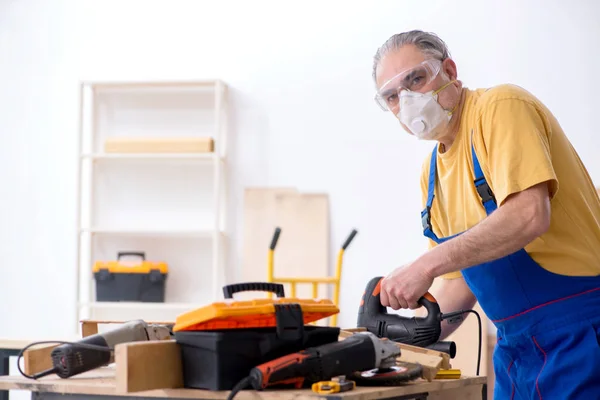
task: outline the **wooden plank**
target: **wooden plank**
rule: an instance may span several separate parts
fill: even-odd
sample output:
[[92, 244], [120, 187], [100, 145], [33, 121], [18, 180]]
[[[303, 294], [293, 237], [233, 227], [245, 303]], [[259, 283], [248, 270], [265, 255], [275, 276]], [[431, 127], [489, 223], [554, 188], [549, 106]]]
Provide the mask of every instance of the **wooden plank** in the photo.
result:
[[[267, 280], [267, 266], [269, 247], [275, 230], [278, 226], [282, 231], [274, 253], [274, 273], [276, 277], [286, 278], [325, 278], [331, 275], [329, 268], [329, 202], [327, 194], [300, 193], [292, 188], [247, 188], [244, 197], [244, 229], [242, 269], [241, 280], [247, 282]], [[298, 284], [295, 297], [313, 298], [312, 286], [310, 283]], [[332, 291], [331, 284], [319, 284], [318, 289], [318, 297], [329, 298]], [[246, 299], [264, 297], [256, 293], [241, 293], [235, 298]], [[290, 283], [284, 283], [287, 298], [293, 296]]]
[[115, 362], [116, 368], [115, 377], [117, 393], [126, 393], [157, 389], [183, 388], [183, 376], [181, 354], [180, 349], [175, 340], [163, 340], [159, 341], [135, 342], [115, 345]]
[[[275, 262], [275, 276], [284, 278], [325, 277], [330, 275], [329, 266], [330, 235], [329, 224], [329, 200], [327, 194], [309, 193], [280, 193], [275, 196], [276, 223], [282, 230], [274, 256]], [[297, 288], [295, 297], [304, 298], [312, 298], [312, 284], [300, 284]], [[329, 289], [330, 285], [320, 284], [317, 297], [328, 298]], [[285, 284], [287, 293], [292, 296], [290, 284]]]
[[81, 325], [82, 331], [82, 337], [84, 338], [98, 333], [98, 323], [93, 321], [82, 321], [82, 327]]
[[[286, 193], [297, 193], [296, 188], [269, 188], [254, 187], [245, 189], [244, 194], [243, 233], [242, 270], [240, 276], [242, 282], [265, 282], [267, 278], [267, 266], [269, 246], [275, 230], [278, 225], [276, 206], [276, 196]], [[240, 299], [249, 299], [267, 296], [261, 296], [257, 293], [240, 293], [233, 297]], [[279, 243], [275, 253], [279, 255]], [[278, 264], [275, 270], [279, 271]], [[287, 229], [284, 234], [287, 234]]]
[[442, 363], [440, 368], [447, 369], [453, 368], [450, 361], [450, 354], [442, 352], [421, 347], [401, 343], [397, 343], [403, 352], [410, 351], [414, 353], [418, 353], [425, 354], [442, 358]]
[[[417, 346], [410, 345], [402, 343], [396, 343], [402, 350], [411, 351], [415, 353], [419, 353], [431, 355], [443, 358], [442, 368], [446, 369], [450, 369], [452, 366], [450, 362], [450, 358], [449, 354], [435, 350], [430, 349]], [[340, 331], [339, 338], [345, 338], [357, 332], [365, 332], [367, 328], [345, 328]]]
[[407, 351], [403, 350], [400, 357], [398, 357], [398, 361], [416, 364], [421, 364], [423, 368], [422, 377], [428, 381], [433, 381], [436, 376], [438, 371], [442, 368], [442, 364], [443, 360], [441, 357], [420, 353], [416, 353], [411, 351]]
[[211, 137], [186, 137], [166, 138], [144, 137], [140, 138], [136, 137], [110, 137], [105, 140], [104, 149], [106, 153], [208, 153], [214, 151], [214, 139]]
[[483, 385], [469, 385], [456, 388], [448, 389], [432, 393], [427, 397], [427, 400], [454, 400], [458, 399], [463, 400], [482, 400], [482, 395]]
[[344, 339], [350, 336], [355, 333], [360, 332], [365, 332], [368, 330], [365, 328], [360, 327], [362, 328], [344, 328], [340, 330], [339, 338], [342, 339]]
[[[413, 381], [401, 386], [391, 387], [358, 387], [353, 390], [335, 396], [345, 400], [367, 400], [405, 396], [421, 393], [428, 393], [430, 397], [434, 394], [449, 394], [445, 397], [434, 397], [438, 400], [455, 399], [463, 399], [468, 400], [481, 398], [481, 385], [486, 382], [484, 377], [463, 377], [459, 379], [447, 380], [436, 380], [429, 382], [422, 380]], [[0, 377], [0, 390], [23, 390], [69, 394], [82, 394], [113, 395], [117, 394], [114, 368], [102, 368], [67, 379], [61, 379], [55, 376], [50, 376], [37, 380], [33, 380], [18, 376], [10, 376]], [[163, 397], [189, 399], [225, 400], [230, 391], [212, 391], [193, 389], [176, 388], [178, 389], [158, 389], [128, 393], [127, 396], [145, 398]], [[327, 395], [318, 395], [308, 390], [272, 390], [258, 391], [246, 390], [239, 393], [234, 399], [239, 400], [305, 400], [326, 399]], [[480, 397], [471, 397], [478, 393]]]
[[32, 375], [42, 371], [47, 370], [53, 367], [51, 356], [52, 350], [60, 344], [54, 345], [42, 345], [33, 347], [27, 350], [23, 353], [24, 367], [24, 372], [28, 375]]

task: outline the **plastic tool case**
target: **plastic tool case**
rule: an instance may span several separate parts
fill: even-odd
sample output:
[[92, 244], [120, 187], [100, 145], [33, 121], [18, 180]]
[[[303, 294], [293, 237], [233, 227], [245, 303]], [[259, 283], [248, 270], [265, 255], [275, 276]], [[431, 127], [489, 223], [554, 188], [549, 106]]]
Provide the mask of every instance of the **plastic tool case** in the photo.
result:
[[[168, 273], [167, 263], [161, 262], [154, 263], [146, 260], [144, 252], [119, 252], [116, 261], [99, 261], [94, 264], [93, 271], [96, 283], [96, 295], [97, 301], [128, 301], [151, 302], [164, 302], [165, 292], [165, 283]], [[133, 256], [140, 259], [139, 261], [122, 261], [124, 256]]]
[[[253, 367], [287, 354], [299, 351], [305, 348], [338, 341], [340, 329], [336, 327], [323, 327], [307, 324], [338, 313], [339, 309], [329, 300], [298, 299], [285, 298], [283, 285], [270, 283], [246, 283], [225, 286], [223, 289], [226, 301], [214, 303], [179, 316], [173, 328], [174, 336], [181, 349], [185, 387], [212, 390], [231, 390], [235, 384], [248, 375]], [[243, 301], [233, 301], [233, 294], [242, 291], [261, 291], [274, 292], [279, 296], [275, 299], [262, 299]]]

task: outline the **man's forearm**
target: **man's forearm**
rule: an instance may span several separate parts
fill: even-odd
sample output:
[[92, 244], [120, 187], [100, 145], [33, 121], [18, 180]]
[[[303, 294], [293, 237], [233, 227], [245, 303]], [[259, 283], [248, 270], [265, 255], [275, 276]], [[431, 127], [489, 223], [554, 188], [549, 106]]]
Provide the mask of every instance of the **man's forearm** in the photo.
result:
[[508, 202], [471, 229], [456, 237], [435, 247], [423, 255], [421, 260], [428, 269], [427, 273], [434, 277], [497, 259], [515, 252], [525, 246], [548, 229], [550, 207], [548, 198], [541, 199], [537, 196], [538, 202], [531, 203], [531, 194], [524, 194], [519, 198]]

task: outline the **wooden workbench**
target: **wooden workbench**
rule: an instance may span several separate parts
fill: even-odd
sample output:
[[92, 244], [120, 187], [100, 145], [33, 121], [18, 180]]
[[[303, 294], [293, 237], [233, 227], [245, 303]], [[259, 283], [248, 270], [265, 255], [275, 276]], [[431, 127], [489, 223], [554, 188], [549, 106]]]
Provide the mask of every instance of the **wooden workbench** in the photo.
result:
[[[142, 398], [163, 399], [167, 398], [221, 400], [227, 399], [228, 391], [209, 391], [193, 389], [163, 389], [137, 392], [121, 393], [117, 392], [114, 376], [116, 371], [111, 367], [106, 367], [66, 379], [59, 378], [54, 375], [35, 380], [30, 379], [20, 376], [10, 376], [0, 377], [0, 390], [23, 390], [32, 392], [32, 399], [56, 399], [61, 398], [94, 400], [99, 399], [125, 399], [138, 400]], [[319, 395], [308, 390], [290, 390], [242, 391], [234, 398], [238, 400], [279, 400], [286, 399], [301, 400], [330, 399], [359, 400], [382, 399], [412, 399], [445, 400], [455, 399], [468, 400], [477, 400], [485, 398], [484, 384], [487, 382], [485, 377], [468, 378], [427, 381], [423, 380], [415, 381], [400, 387], [378, 387], [374, 388], [358, 387], [352, 391], [331, 395]]]

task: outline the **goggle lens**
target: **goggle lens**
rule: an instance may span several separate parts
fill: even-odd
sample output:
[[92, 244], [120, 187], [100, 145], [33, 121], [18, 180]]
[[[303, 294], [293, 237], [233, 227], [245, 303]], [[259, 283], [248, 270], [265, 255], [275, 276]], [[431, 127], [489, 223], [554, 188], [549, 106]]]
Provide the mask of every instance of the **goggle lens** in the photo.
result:
[[438, 60], [427, 60], [417, 66], [402, 72], [392, 78], [382, 85], [376, 94], [375, 100], [384, 111], [392, 110], [398, 107], [399, 103], [400, 94], [402, 90], [415, 91], [420, 91], [427, 85], [432, 82], [438, 74], [441, 68], [441, 62]]

